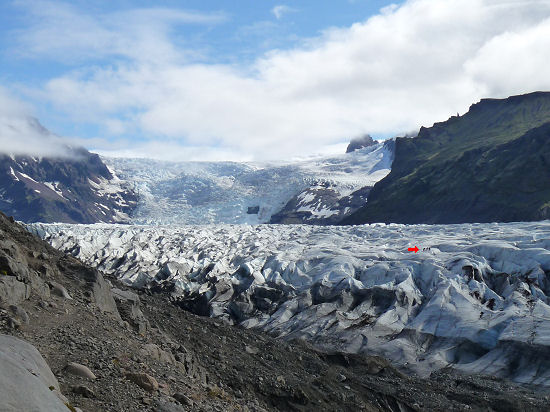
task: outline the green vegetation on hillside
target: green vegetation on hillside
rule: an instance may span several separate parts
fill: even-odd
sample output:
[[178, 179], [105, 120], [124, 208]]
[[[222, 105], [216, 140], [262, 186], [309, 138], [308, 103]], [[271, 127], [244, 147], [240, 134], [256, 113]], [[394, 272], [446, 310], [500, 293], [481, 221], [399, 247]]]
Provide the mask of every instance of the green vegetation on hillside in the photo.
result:
[[538, 92], [500, 100], [487, 98], [472, 106], [464, 116], [451, 118], [430, 128], [422, 128], [416, 138], [397, 138], [396, 153], [391, 173], [375, 185], [365, 206], [343, 222], [349, 224], [380, 222], [413, 223], [446, 223], [539, 220], [550, 217], [550, 93]]

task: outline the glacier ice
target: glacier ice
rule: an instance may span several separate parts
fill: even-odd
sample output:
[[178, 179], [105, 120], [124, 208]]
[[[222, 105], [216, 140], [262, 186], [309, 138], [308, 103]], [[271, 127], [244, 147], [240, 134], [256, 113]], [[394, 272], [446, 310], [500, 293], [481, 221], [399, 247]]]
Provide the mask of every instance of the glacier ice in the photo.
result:
[[[32, 224], [27, 227], [53, 245], [108, 273], [114, 274], [128, 284], [166, 292], [174, 302], [199, 314], [218, 317], [235, 324], [263, 330], [285, 339], [306, 339], [321, 347], [357, 353], [374, 352], [391, 359], [404, 368], [421, 375], [449, 366], [461, 371], [484, 373], [510, 378], [520, 382], [550, 386], [550, 221], [525, 223], [442, 225], [417, 225], [379, 224], [345, 227], [325, 227], [301, 225], [234, 225], [173, 226]], [[421, 249], [415, 254], [406, 250], [416, 245]]]
[[[273, 215], [284, 207], [289, 200], [305, 191], [327, 186], [333, 195], [329, 200], [345, 199], [362, 188], [371, 187], [389, 173], [393, 159], [392, 140], [346, 154], [283, 162], [259, 163], [216, 162], [167, 162], [148, 159], [102, 158], [112, 171], [124, 181], [131, 182], [139, 197], [139, 202], [130, 222], [138, 224], [213, 224], [217, 223], [238, 224], [250, 224], [267, 223]], [[314, 220], [329, 217], [342, 218], [362, 205], [356, 205], [353, 210], [345, 205], [324, 204], [320, 196], [319, 201], [312, 204], [303, 201], [298, 207], [301, 212], [309, 212]], [[246, 212], [257, 209], [257, 213]]]

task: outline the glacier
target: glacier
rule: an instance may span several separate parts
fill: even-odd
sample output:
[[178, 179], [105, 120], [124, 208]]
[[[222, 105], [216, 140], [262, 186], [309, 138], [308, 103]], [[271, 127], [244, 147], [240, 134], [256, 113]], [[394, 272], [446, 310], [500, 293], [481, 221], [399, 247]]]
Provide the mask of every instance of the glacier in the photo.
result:
[[393, 159], [393, 139], [351, 153], [282, 162], [169, 162], [157, 160], [101, 157], [113, 173], [132, 186], [139, 199], [138, 205], [132, 214], [130, 222], [136, 224], [251, 224], [268, 223], [273, 215], [281, 210], [294, 197], [301, 197], [295, 206], [295, 211], [304, 214], [306, 223], [324, 223], [325, 217], [340, 220], [364, 205], [366, 198], [360, 189], [370, 188], [389, 173]]
[[[503, 377], [525, 384], [550, 386], [550, 221], [525, 223], [440, 225], [420, 225], [378, 224], [346, 227], [299, 225], [187, 225], [183, 226], [31, 224], [27, 228], [56, 247], [134, 287], [166, 294], [173, 303], [201, 315], [217, 317], [228, 323], [261, 330], [284, 339], [304, 339], [324, 349], [356, 353], [376, 353], [390, 359], [407, 372], [424, 376], [444, 368]], [[406, 250], [415, 245], [421, 249], [417, 254]]]

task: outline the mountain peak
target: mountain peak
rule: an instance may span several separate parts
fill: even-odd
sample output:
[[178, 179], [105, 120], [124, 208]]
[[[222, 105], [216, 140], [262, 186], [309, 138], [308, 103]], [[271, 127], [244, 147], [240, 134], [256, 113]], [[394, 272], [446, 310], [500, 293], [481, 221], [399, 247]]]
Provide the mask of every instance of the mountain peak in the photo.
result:
[[376, 144], [376, 143], [369, 134], [368, 134], [352, 139], [349, 145], [347, 146], [346, 153], [350, 153], [356, 150], [362, 149], [362, 148], [371, 146]]

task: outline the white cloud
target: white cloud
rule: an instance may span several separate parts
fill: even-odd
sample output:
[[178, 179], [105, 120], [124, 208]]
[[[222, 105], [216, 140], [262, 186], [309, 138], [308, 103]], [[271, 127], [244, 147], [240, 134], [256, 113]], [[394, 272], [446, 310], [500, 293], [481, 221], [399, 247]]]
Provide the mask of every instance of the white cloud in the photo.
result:
[[184, 42], [178, 44], [170, 39], [174, 28], [181, 25], [190, 24], [212, 25], [225, 21], [226, 17], [222, 12], [209, 14], [164, 8], [145, 8], [91, 15], [83, 12], [75, 6], [68, 3], [41, 0], [17, 1], [30, 16], [30, 28], [19, 35], [18, 53], [28, 56], [36, 56], [68, 62], [81, 61], [87, 59], [111, 57], [121, 57], [138, 61], [147, 60], [183, 62], [193, 56], [197, 51]]
[[273, 7], [271, 11], [274, 16], [278, 20], [282, 18], [284, 14], [288, 14], [287, 13], [296, 11], [295, 9], [290, 7], [286, 5], [278, 5], [274, 7]]
[[252, 156], [247, 156], [240, 152], [225, 148], [209, 147], [188, 145], [184, 147], [176, 141], [157, 141], [137, 142], [125, 141], [119, 142], [115, 145], [109, 142], [102, 142], [100, 139], [96, 141], [97, 146], [89, 146], [91, 142], [83, 141], [83, 143], [87, 143], [91, 151], [107, 157], [151, 158], [177, 162], [184, 161], [229, 161], [244, 162], [254, 160]]
[[[85, 71], [75, 71], [49, 81], [43, 90], [47, 99], [75, 119], [100, 123], [112, 133], [134, 130], [152, 138], [168, 138], [182, 146], [208, 147], [221, 153], [242, 153], [242, 157], [260, 159], [303, 155], [367, 132], [377, 136], [407, 131], [442, 120], [457, 112], [464, 113], [470, 104], [483, 97], [500, 97], [542, 89], [550, 91], [550, 77], [545, 69], [550, 58], [550, 2], [545, 0], [409, 0], [401, 6], [385, 8], [376, 16], [347, 28], [332, 29], [292, 50], [274, 50], [261, 57], [250, 67], [184, 63], [181, 59], [159, 58], [157, 54], [135, 56], [128, 54], [129, 60], [106, 67], [99, 66]], [[152, 38], [151, 48], [168, 51], [163, 55], [178, 54], [180, 49], [166, 36]], [[105, 29], [116, 39], [125, 39], [129, 34], [103, 22], [96, 22], [98, 34]], [[26, 39], [33, 38], [38, 49], [46, 47], [36, 34], [28, 33]], [[97, 54], [105, 46], [97, 45]], [[73, 49], [64, 45], [65, 53]]]
[[31, 116], [31, 109], [20, 101], [9, 95], [4, 89], [0, 87], [0, 154], [21, 155], [25, 154], [37, 156], [64, 157], [69, 155], [65, 140], [52, 134], [42, 127], [36, 119]]

